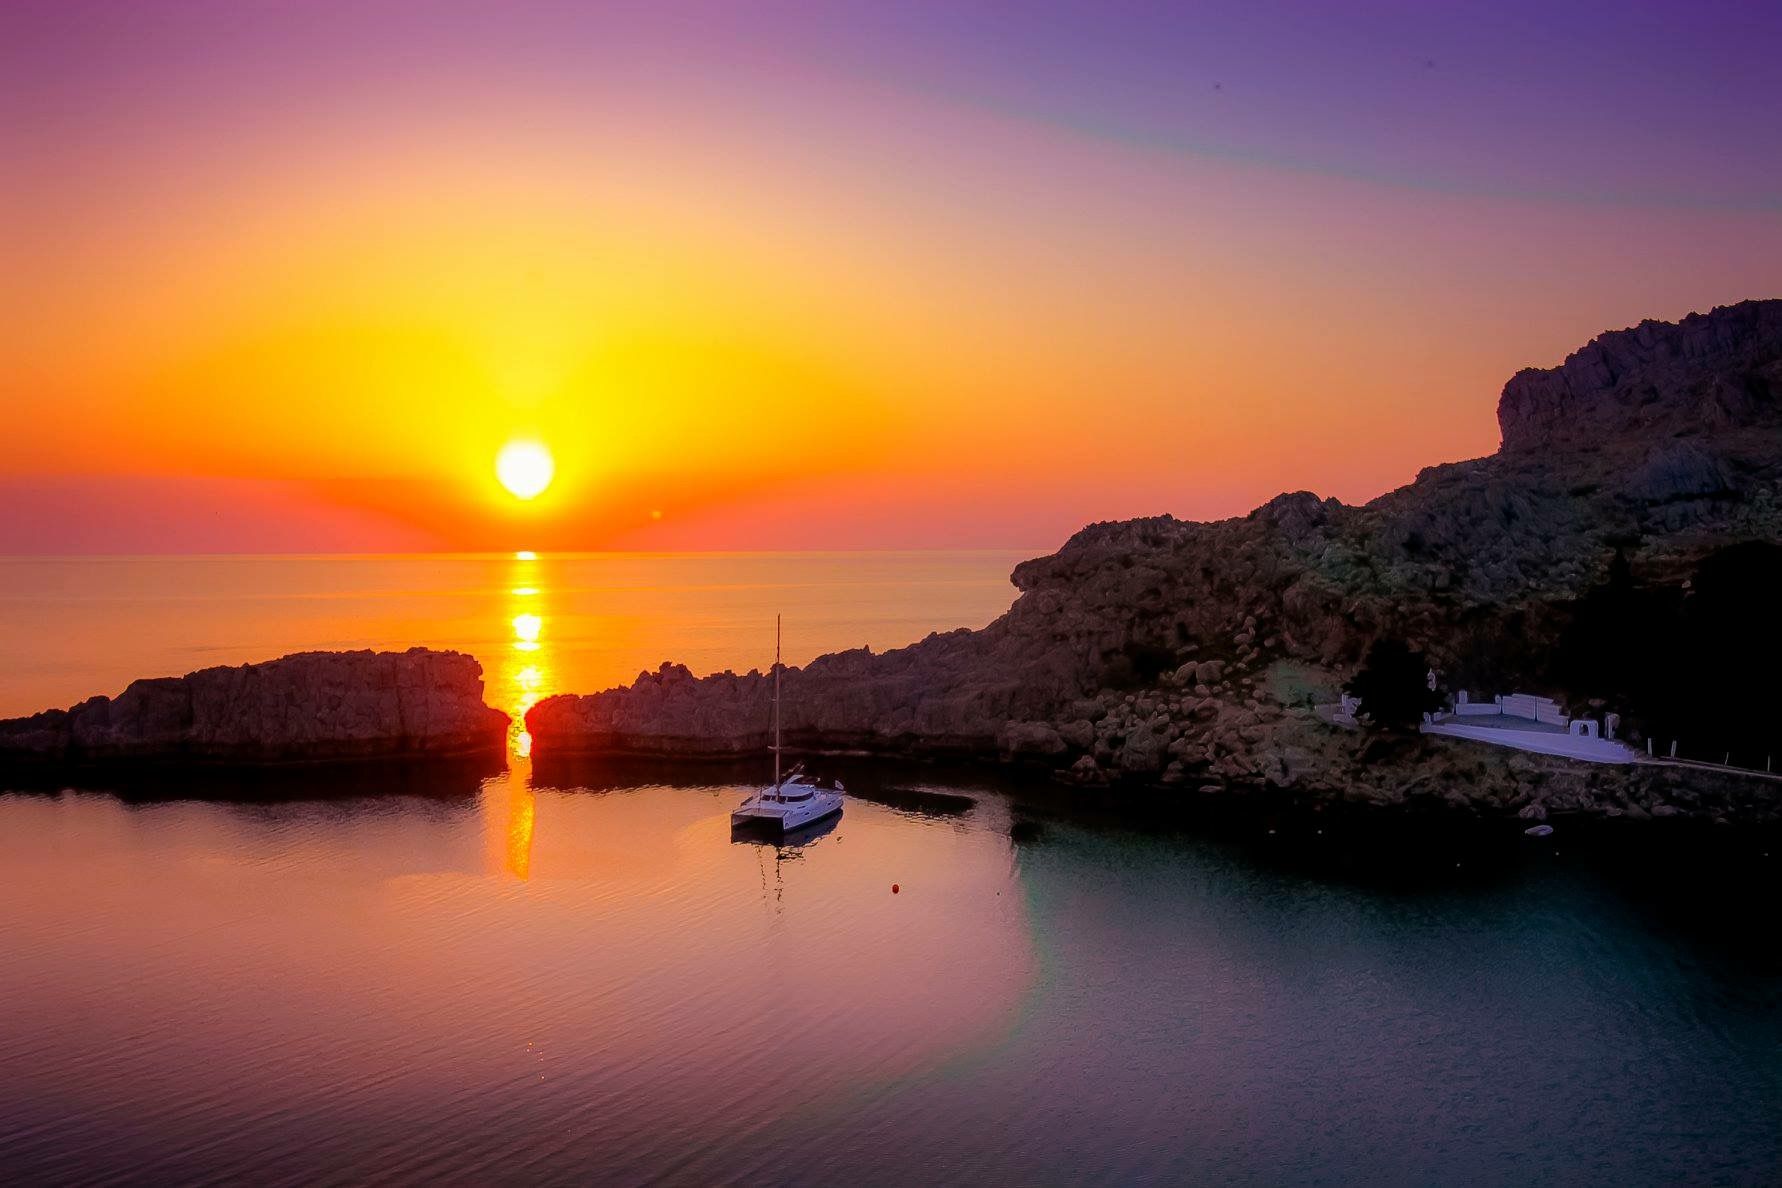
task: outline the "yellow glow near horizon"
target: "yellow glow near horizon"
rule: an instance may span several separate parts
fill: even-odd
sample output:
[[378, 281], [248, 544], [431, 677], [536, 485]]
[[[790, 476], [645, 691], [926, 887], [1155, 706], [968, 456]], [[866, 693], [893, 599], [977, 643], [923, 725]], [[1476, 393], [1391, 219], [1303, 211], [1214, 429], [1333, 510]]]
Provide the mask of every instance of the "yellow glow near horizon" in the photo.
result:
[[[1366, 500], [1428, 465], [1495, 448], [1494, 398], [1515, 365], [1556, 361], [1594, 331], [1763, 286], [1765, 211], [1680, 214], [1445, 192], [1101, 136], [873, 78], [785, 138], [787, 99], [749, 73], [738, 104], [652, 76], [590, 71], [467, 97], [453, 70], [366, 71], [360, 101], [257, 106], [251, 125], [182, 84], [149, 108], [82, 106], [79, 126], [29, 140], [30, 186], [0, 224], [12, 272], [55, 282], [19, 289], [0, 354], [9, 430], [8, 480], [58, 483], [54, 515], [13, 516], [0, 532], [15, 548], [228, 551], [277, 535], [331, 552], [694, 549], [989, 544], [1051, 548], [1084, 522], [1142, 514], [1235, 515], [1285, 489]], [[1596, 249], [1608, 225], [1623, 239], [1677, 238], [1632, 291]], [[1576, 281], [1531, 306], [1452, 284], [1457, 272], [1511, 293], [1524, 264]], [[1411, 417], [1437, 372], [1455, 415]], [[1327, 445], [1359, 424], [1380, 428], [1352, 451]], [[885, 152], [911, 165], [887, 192]], [[832, 76], [787, 71], [794, 92]], [[235, 77], [223, 71], [193, 75], [193, 88]], [[77, 91], [80, 72], [40, 72]], [[230, 515], [206, 514], [226, 489]]]
[[534, 499], [549, 487], [554, 477], [555, 465], [550, 451], [544, 445], [532, 441], [516, 440], [510, 442], [501, 449], [496, 460], [496, 471], [499, 481], [511, 494], [522, 500]]

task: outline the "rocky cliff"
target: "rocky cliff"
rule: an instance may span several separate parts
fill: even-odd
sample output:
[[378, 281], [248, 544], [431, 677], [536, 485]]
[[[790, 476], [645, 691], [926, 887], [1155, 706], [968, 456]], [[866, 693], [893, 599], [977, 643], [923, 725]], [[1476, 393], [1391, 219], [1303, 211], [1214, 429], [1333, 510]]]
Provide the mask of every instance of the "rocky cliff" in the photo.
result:
[[[789, 746], [903, 755], [966, 754], [1047, 764], [1088, 785], [1133, 780], [1208, 790], [1263, 785], [1386, 803], [1424, 796], [1531, 816], [1566, 807], [1635, 812], [1673, 808], [1678, 796], [1706, 797], [1689, 811], [1763, 813], [1772, 796], [1702, 775], [1680, 791], [1657, 770], [1597, 770], [1444, 740], [1425, 740], [1385, 754], [1314, 718], [1312, 702], [1333, 699], [1372, 639], [1392, 633], [1423, 649], [1458, 682], [1528, 680], [1553, 632], [1554, 611], [1600, 577], [1617, 548], [1644, 574], [1677, 576], [1712, 549], [1739, 539], [1782, 540], [1782, 300], [1766, 300], [1601, 336], [1554, 369], [1521, 371], [1505, 387], [1498, 410], [1504, 445], [1491, 457], [1426, 469], [1415, 482], [1358, 508], [1303, 492], [1282, 495], [1243, 518], [1203, 524], [1164, 516], [1085, 527], [1053, 555], [1018, 565], [1012, 609], [982, 630], [947, 632], [878, 656], [864, 649], [825, 656], [783, 676]], [[627, 752], [720, 755], [756, 753], [767, 743], [771, 678], [761, 674], [696, 676], [668, 663], [624, 689], [542, 700], [526, 716], [536, 753]]]
[[405, 652], [300, 653], [263, 663], [205, 669], [180, 677], [136, 680], [119, 697], [93, 697], [70, 708], [0, 722], [0, 761], [66, 763], [151, 760], [249, 764], [500, 752], [508, 723], [507, 715], [484, 705], [481, 666], [469, 655], [416, 648]]
[[1505, 387], [1498, 409], [1504, 454], [1561, 449], [1597, 449], [1605, 439], [1678, 437], [1772, 424], [1782, 392], [1782, 301], [1749, 301], [1704, 315], [1694, 314], [1675, 324], [1647, 321], [1631, 329], [1602, 334], [1553, 369], [1520, 371]]

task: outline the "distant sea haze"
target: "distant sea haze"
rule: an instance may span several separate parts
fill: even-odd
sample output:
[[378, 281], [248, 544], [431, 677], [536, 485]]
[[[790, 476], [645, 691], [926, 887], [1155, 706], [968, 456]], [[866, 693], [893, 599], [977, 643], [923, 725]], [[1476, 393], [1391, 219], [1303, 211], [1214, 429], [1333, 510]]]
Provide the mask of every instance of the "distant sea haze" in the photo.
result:
[[259, 661], [303, 650], [449, 648], [469, 652], [483, 663], [488, 703], [517, 715], [538, 698], [558, 692], [591, 692], [625, 682], [669, 659], [700, 671], [765, 669], [772, 663], [775, 615], [783, 616], [787, 662], [803, 663], [824, 652], [868, 645], [881, 650], [909, 643], [935, 630], [983, 626], [1007, 609], [1015, 595], [1007, 575], [1028, 553], [1013, 550], [849, 553], [322, 556], [260, 557], [5, 557], [0, 567], [0, 717], [16, 716], [122, 690], [132, 678], [181, 674], [201, 667]]

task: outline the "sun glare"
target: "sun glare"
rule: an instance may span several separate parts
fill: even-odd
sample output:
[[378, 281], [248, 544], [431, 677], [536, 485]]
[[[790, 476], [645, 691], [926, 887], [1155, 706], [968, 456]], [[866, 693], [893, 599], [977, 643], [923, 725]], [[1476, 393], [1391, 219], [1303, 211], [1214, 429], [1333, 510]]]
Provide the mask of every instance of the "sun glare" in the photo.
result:
[[554, 461], [548, 449], [538, 442], [515, 440], [504, 446], [496, 458], [496, 473], [501, 484], [512, 494], [523, 501], [533, 499], [549, 487], [554, 476]]

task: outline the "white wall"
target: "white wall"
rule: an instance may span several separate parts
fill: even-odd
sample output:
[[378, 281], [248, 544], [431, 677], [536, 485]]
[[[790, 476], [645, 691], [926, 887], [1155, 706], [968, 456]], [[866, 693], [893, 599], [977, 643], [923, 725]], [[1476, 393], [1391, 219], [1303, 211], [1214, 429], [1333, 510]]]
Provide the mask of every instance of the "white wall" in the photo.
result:
[[1553, 699], [1521, 693], [1515, 693], [1502, 698], [1502, 712], [1507, 716], [1523, 717], [1563, 726], [1565, 717]]

